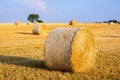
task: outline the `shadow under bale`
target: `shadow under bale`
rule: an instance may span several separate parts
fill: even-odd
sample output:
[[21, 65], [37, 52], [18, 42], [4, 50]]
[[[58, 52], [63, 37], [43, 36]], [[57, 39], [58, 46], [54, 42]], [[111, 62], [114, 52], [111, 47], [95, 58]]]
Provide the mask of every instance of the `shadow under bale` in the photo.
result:
[[99, 36], [101, 37], [105, 37], [116, 38], [120, 38], [120, 36]]
[[28, 58], [19, 57], [13, 56], [8, 56], [0, 55], [0, 63], [3, 63], [15, 65], [28, 67], [35, 68], [47, 69], [48, 68], [44, 65], [44, 61], [42, 60], [36, 60]]
[[32, 35], [34, 35], [32, 33], [24, 32], [17, 32], [15, 33], [21, 34]]

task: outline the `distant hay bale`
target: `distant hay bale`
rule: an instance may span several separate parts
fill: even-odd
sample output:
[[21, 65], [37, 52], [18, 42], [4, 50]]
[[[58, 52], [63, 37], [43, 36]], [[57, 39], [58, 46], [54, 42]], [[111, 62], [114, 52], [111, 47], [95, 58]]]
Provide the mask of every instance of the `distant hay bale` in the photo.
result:
[[107, 23], [110, 25], [111, 25], [115, 24], [112, 22]]
[[76, 25], [77, 23], [78, 22], [74, 19], [70, 21], [70, 25]]
[[36, 24], [34, 25], [32, 30], [33, 34], [40, 35], [45, 35], [46, 34], [45, 27], [44, 25]]
[[105, 24], [102, 22], [100, 22], [100, 24]]
[[38, 22], [34, 22], [34, 24], [38, 24]]
[[79, 72], [77, 73], [81, 72], [85, 72], [92, 68], [94, 65], [95, 58], [96, 54], [96, 51], [94, 43], [94, 38], [92, 33], [89, 29], [83, 28], [58, 28], [54, 30], [48, 35], [48, 36], [46, 40], [45, 46], [44, 49], [44, 56], [45, 62], [47, 66], [49, 69], [65, 71], [68, 71]]
[[33, 24], [31, 22], [27, 22], [27, 25]]
[[16, 21], [15, 24], [16, 25], [20, 25], [20, 21]]

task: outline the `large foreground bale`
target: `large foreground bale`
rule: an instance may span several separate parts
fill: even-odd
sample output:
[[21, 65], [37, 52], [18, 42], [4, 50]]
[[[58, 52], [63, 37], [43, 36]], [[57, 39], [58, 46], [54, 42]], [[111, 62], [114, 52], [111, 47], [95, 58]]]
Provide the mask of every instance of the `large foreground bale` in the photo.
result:
[[34, 25], [32, 30], [33, 34], [40, 35], [45, 35], [46, 34], [45, 27], [44, 25], [36, 24]]
[[94, 42], [94, 38], [92, 33], [89, 29], [83, 28], [58, 28], [54, 30], [53, 30], [48, 36], [46, 40], [44, 52], [44, 56], [45, 62], [48, 68], [51, 69], [65, 71], [82, 72], [88, 71], [90, 69], [94, 66], [95, 57], [96, 55]]
[[78, 22], [74, 19], [72, 20], [71, 20], [69, 24], [72, 25], [76, 25], [77, 23]]

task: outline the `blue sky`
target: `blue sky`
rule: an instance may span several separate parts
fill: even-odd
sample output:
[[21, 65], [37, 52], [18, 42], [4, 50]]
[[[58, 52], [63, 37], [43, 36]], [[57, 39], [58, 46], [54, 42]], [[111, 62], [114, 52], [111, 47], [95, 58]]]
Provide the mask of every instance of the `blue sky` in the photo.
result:
[[14, 22], [18, 20], [22, 22], [27, 22], [27, 18], [30, 13], [40, 14], [39, 15], [41, 20], [43, 20], [45, 22], [69, 22], [71, 19], [75, 19], [79, 22], [91, 22], [102, 21], [106, 21], [111, 19], [115, 19], [119, 21], [120, 21], [120, 0], [1, 0], [0, 5], [0, 22]]

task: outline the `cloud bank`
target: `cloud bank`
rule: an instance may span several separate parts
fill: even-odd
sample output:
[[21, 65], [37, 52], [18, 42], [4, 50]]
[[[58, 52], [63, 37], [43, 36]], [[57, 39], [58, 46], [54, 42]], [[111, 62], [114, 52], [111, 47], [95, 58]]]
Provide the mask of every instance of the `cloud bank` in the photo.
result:
[[35, 10], [46, 11], [47, 10], [47, 6], [45, 1], [43, 0], [11, 0], [17, 3], [27, 7]]

